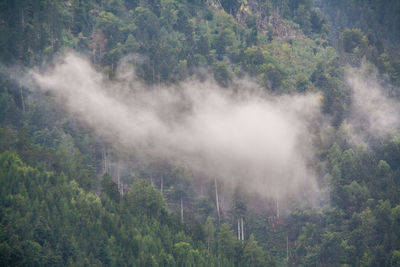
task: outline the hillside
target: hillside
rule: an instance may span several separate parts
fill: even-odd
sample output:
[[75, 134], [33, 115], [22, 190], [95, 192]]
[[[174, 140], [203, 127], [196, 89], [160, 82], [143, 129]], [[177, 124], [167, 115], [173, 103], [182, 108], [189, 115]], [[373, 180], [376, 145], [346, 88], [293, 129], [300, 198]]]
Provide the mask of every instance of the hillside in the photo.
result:
[[400, 46], [400, 5], [398, 1], [240, 0], [152, 0], [147, 1], [125, 0], [3, 0], [0, 4], [0, 266], [400, 266]]

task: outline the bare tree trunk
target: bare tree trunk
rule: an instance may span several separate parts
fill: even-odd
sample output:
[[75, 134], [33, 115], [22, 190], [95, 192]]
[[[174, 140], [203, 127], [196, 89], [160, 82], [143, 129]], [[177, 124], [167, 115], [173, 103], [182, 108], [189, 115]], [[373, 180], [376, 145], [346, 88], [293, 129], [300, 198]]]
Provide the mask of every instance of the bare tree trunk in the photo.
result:
[[214, 177], [215, 192], [216, 196], [216, 204], [218, 219], [220, 223], [220, 212], [219, 201], [218, 190], [216, 177]]
[[238, 239], [239, 241], [241, 237], [240, 230], [240, 221], [238, 217], [237, 219], [238, 233]]
[[184, 213], [183, 206], [183, 202], [182, 195], [180, 199], [181, 211], [181, 218], [182, 224], [184, 221]]
[[106, 147], [107, 146], [103, 145], [103, 174], [107, 172], [108, 172], [107, 159], [107, 154]]
[[163, 193], [163, 175], [161, 175], [160, 189], [161, 193], [162, 195]]
[[241, 217], [241, 239], [243, 242], [244, 238], [244, 230], [243, 221], [243, 217]]
[[20, 87], [20, 95], [21, 101], [22, 111], [25, 112], [25, 108], [24, 99], [22, 91], [22, 87]]
[[121, 193], [121, 187], [120, 178], [120, 174], [119, 165], [117, 165], [117, 183], [118, 189]]
[[279, 195], [277, 192], [276, 199], [276, 215], [278, 221], [280, 216], [279, 211]]
[[286, 240], [286, 254], [287, 266], [289, 262], [289, 250], [288, 239], [288, 235], [287, 233]]
[[94, 63], [97, 63], [96, 51], [97, 45], [94, 44], [93, 47], [92, 54], [94, 61]]
[[152, 186], [154, 187], [153, 177], [151, 173], [150, 175], [150, 181]]

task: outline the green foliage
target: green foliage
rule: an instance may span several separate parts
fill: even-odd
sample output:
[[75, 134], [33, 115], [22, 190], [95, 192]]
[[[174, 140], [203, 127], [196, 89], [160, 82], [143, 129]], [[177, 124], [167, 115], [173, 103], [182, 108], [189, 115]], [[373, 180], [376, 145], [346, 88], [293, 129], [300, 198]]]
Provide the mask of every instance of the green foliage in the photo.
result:
[[235, 254], [235, 247], [238, 246], [238, 242], [234, 235], [230, 229], [230, 227], [227, 223], [223, 223], [220, 227], [217, 237], [217, 245], [218, 255], [225, 258], [230, 260], [231, 263], [234, 258]]
[[392, 42], [398, 42], [400, 29], [399, 25], [400, 15], [400, 5], [398, 1], [394, 0], [383, 1], [379, 0], [375, 0], [363, 2], [355, 1], [333, 0], [330, 0], [321, 2], [324, 11], [331, 19], [333, 27], [338, 28], [344, 27], [353, 28], [359, 28], [366, 32], [370, 32], [377, 37], [385, 39]]
[[356, 48], [359, 49], [363, 49], [363, 48], [366, 44], [366, 40], [364, 35], [363, 34], [360, 29], [345, 29], [347, 30], [343, 31], [342, 36], [341, 38], [344, 51], [348, 53], [353, 53]]
[[162, 195], [149, 184], [145, 181], [137, 181], [132, 184], [130, 189], [125, 198], [126, 204], [130, 211], [135, 214], [145, 214], [146, 216], [158, 218], [161, 214], [164, 209], [165, 204], [163, 200]]
[[225, 62], [221, 61], [218, 61], [214, 63], [212, 67], [214, 75], [214, 79], [216, 80], [218, 84], [224, 87], [228, 87], [232, 79], [232, 74], [230, 70], [229, 71], [229, 67]]
[[[109, 266], [122, 265], [133, 263], [143, 266], [164, 264], [182, 266], [203, 266], [207, 260], [218, 261], [214, 254], [207, 255], [204, 245], [196, 245], [189, 236], [182, 231], [182, 225], [175, 223], [165, 209], [165, 204], [159, 192], [144, 181], [135, 182], [121, 203], [117, 201], [107, 202], [108, 197], [103, 201], [95, 194], [84, 190], [73, 180], [68, 180], [62, 175], [38, 170], [24, 164], [15, 153], [5, 152], [0, 155], [1, 214], [0, 237], [1, 265], [9, 266], [24, 265], [78, 265], [84, 262], [93, 265]], [[113, 199], [116, 187], [106, 173], [102, 179], [103, 191]], [[227, 225], [223, 227], [221, 237], [230, 236], [234, 242], [233, 235]], [[234, 248], [229, 248], [227, 242], [224, 246], [224, 251], [234, 252]], [[208, 234], [213, 235], [213, 230]]]
[[275, 265], [268, 254], [264, 251], [257, 245], [257, 241], [254, 240], [254, 235], [252, 234], [249, 238], [244, 245], [243, 251], [243, 255], [241, 259], [241, 265], [244, 266], [273, 266]]
[[214, 19], [215, 23], [214, 28], [213, 43], [213, 47], [216, 51], [218, 60], [221, 60], [224, 55], [231, 50], [235, 40], [234, 26], [234, 22], [233, 18], [224, 12], [218, 12]]
[[[244, 1], [156, 0], [148, 1], [116, 0], [104, 1], [0, 0], [0, 59], [2, 65], [38, 66], [61, 51], [71, 49], [90, 55], [94, 64], [114, 78], [116, 65], [125, 56], [132, 53], [137, 74], [144, 82], [175, 84], [198, 73], [198, 68], [209, 70], [218, 84], [223, 87], [234, 85], [236, 79], [247, 75], [258, 80], [260, 86], [276, 94], [317, 92], [321, 94], [321, 110], [332, 119], [329, 142], [317, 153], [321, 191], [326, 193], [325, 206], [315, 209], [295, 208], [282, 220], [275, 217], [275, 208], [255, 210], [251, 207], [260, 200], [248, 198], [243, 192], [221, 192], [226, 196], [217, 224], [213, 186], [205, 182], [197, 187], [188, 170], [171, 166], [129, 166], [123, 179], [131, 188], [122, 196], [108, 173], [103, 176], [103, 147], [89, 132], [58, 108], [50, 96], [39, 96], [0, 74], [0, 266], [34, 265], [69, 266], [273, 266], [275, 261], [281, 265], [308, 266], [394, 266], [400, 265], [400, 142], [396, 135], [390, 140], [371, 138], [371, 146], [366, 150], [351, 144], [346, 135], [346, 119], [351, 102], [351, 93], [345, 82], [344, 65], [360, 66], [362, 60], [375, 65], [384, 81], [391, 86], [391, 97], [400, 97], [400, 62], [397, 54], [400, 25], [399, 1], [350, 1], [338, 0], [320, 1], [302, 0]], [[246, 241], [238, 241], [232, 229], [236, 229], [237, 219], [243, 217]], [[108, 152], [112, 160], [124, 156], [115, 151]], [[275, 206], [275, 201], [263, 200], [262, 206]], [[185, 224], [174, 212], [182, 209]], [[152, 183], [137, 179], [138, 175], [149, 179]], [[24, 74], [17, 71], [11, 74], [19, 78]]]
[[120, 198], [120, 194], [118, 189], [118, 185], [112, 180], [111, 176], [107, 173], [106, 172], [103, 176], [101, 183], [102, 190], [102, 194], [103, 194], [107, 195], [110, 199], [116, 202], [119, 202]]
[[303, 4], [300, 4], [294, 13], [294, 22], [298, 23], [305, 33], [308, 34], [311, 32], [311, 27], [312, 27], [310, 10]]

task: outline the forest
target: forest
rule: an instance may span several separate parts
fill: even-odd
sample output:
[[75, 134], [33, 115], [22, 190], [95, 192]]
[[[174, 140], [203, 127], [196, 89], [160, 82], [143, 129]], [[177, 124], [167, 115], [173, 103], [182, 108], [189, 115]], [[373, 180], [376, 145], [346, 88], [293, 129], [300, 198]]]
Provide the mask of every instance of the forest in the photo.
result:
[[0, 0], [0, 266], [400, 266], [400, 1], [394, 0], [85, 0]]

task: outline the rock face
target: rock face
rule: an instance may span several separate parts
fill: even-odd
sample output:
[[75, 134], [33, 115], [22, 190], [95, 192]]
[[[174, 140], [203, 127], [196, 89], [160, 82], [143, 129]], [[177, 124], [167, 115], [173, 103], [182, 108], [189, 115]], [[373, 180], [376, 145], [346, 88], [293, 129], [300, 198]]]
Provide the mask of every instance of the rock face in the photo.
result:
[[303, 39], [304, 37], [302, 31], [294, 28], [286, 22], [280, 18], [278, 14], [272, 14], [270, 17], [269, 15], [267, 27], [265, 27], [264, 32], [271, 31], [273, 37], [276, 37], [276, 39], [284, 40], [287, 39]]
[[215, 11], [223, 10], [222, 6], [219, 0], [207, 0], [206, 3], [207, 7]]
[[268, 10], [263, 6], [259, 5], [256, 0], [244, 0], [240, 8], [236, 14], [235, 19], [240, 23], [246, 23], [247, 18], [252, 15], [256, 17], [257, 25], [257, 29], [260, 33], [269, 35], [275, 39], [281, 40], [292, 39], [301, 39], [305, 37], [301, 30], [295, 28], [280, 17], [279, 11], [274, 11]]

